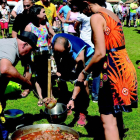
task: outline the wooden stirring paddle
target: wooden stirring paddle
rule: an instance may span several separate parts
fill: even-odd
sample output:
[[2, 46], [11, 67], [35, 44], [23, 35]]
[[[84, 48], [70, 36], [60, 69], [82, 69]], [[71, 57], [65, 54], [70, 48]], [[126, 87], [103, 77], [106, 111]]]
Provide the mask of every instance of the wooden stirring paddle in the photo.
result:
[[53, 97], [51, 97], [51, 59], [48, 59], [48, 89], [47, 98], [44, 99], [44, 100], [46, 107], [46, 108], [51, 109], [54, 107], [55, 107], [55, 106], [57, 102], [57, 100]]

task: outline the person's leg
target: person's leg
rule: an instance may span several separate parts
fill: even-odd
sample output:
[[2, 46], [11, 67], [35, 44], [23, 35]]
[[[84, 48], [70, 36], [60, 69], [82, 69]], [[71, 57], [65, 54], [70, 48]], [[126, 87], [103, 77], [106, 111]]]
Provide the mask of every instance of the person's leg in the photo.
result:
[[65, 26], [64, 24], [64, 33], [68, 33], [68, 26]]
[[39, 84], [38, 83], [37, 81], [35, 84], [35, 85], [37, 92], [39, 96], [39, 98], [40, 98], [38, 102], [38, 106], [42, 106], [43, 104], [43, 103], [40, 99], [42, 99], [43, 99], [42, 94], [42, 92]]
[[45, 53], [44, 51], [42, 55], [36, 55], [34, 58], [35, 65], [35, 69], [37, 76], [37, 83], [39, 84], [42, 91], [42, 96], [43, 98], [47, 97], [47, 87], [48, 87], [47, 85], [48, 81], [47, 83], [48, 79], [48, 55], [47, 50]]
[[84, 86], [85, 84], [86, 91], [89, 96], [89, 90], [88, 81], [85, 81]]
[[105, 135], [105, 139], [108, 140], [119, 140], [119, 131], [118, 130], [116, 117], [112, 116], [114, 115], [112, 114], [107, 115], [101, 114], [101, 118], [103, 125]]
[[78, 116], [79, 114], [79, 117], [77, 123], [78, 126], [85, 126], [86, 124], [86, 116], [88, 112], [87, 113], [87, 109], [89, 106], [89, 100], [90, 102], [89, 98], [89, 94], [87, 92], [86, 88], [85, 83], [82, 85], [80, 85], [81, 89], [81, 90], [78, 95], [75, 101], [75, 112]]
[[124, 26], [125, 17], [123, 17], [123, 21], [122, 25]]
[[135, 12], [133, 16], [134, 22], [134, 27], [137, 27], [136, 22], [136, 15]]
[[128, 26], [129, 20], [129, 16], [127, 14], [126, 21], [126, 26]]
[[4, 24], [5, 32], [5, 36], [7, 39], [8, 27], [8, 22], [5, 22]]
[[3, 39], [4, 37], [4, 29], [1, 29], [2, 35]]
[[131, 22], [133, 15], [134, 14], [130, 12], [129, 24], [129, 28], [131, 26]]
[[4, 38], [4, 23], [2, 22], [0, 22], [1, 28], [2, 37]]
[[[28, 65], [24, 67], [24, 77], [25, 77], [29, 80], [31, 80], [32, 76], [31, 69], [30, 65]], [[28, 89], [26, 89], [22, 91], [21, 95], [23, 98], [27, 96], [29, 94], [30, 90]]]

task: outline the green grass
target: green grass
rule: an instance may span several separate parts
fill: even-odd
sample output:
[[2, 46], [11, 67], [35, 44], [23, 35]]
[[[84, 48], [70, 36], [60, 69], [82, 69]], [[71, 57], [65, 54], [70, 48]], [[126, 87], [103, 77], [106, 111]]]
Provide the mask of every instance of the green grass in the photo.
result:
[[[39, 119], [36, 117], [39, 113], [40, 115], [40, 109], [44, 110], [44, 107], [38, 107], [37, 104], [38, 100], [34, 95], [32, 92], [25, 98], [20, 98], [16, 99], [16, 98], [12, 93], [8, 94], [11, 95], [11, 99], [9, 99], [5, 102], [7, 103], [6, 109], [18, 109], [23, 110], [25, 114], [30, 114], [30, 115], [32, 119], [31, 120], [32, 124], [46, 124], [48, 123], [47, 119], [43, 119], [39, 118]], [[87, 124], [85, 127], [77, 127], [75, 122], [72, 126], [72, 128], [76, 130], [81, 135], [80, 140], [91, 140], [95, 139], [94, 137], [98, 135], [101, 135], [100, 131], [98, 106], [97, 103], [93, 103], [90, 99], [90, 104], [87, 110], [88, 111]], [[123, 27], [124, 31], [126, 44], [126, 48], [130, 58], [133, 63], [135, 67], [137, 72], [138, 82], [138, 96], [140, 99], [140, 88], [139, 84], [140, 80], [140, 71], [138, 68], [137, 70], [137, 65], [135, 64], [136, 60], [140, 59], [140, 27], [136, 28], [132, 27], [131, 28], [125, 27]], [[125, 134], [127, 134], [127, 137], [123, 139], [126, 140], [140, 140], [140, 133], [139, 135], [140, 129], [140, 120], [139, 113], [140, 115], [140, 110], [138, 107], [137, 109], [133, 109], [133, 112], [129, 113], [123, 113], [123, 116], [126, 129], [127, 128], [129, 128], [129, 131]], [[66, 121], [64, 123], [67, 125], [71, 124], [74, 118], [74, 114], [75, 112], [74, 111], [72, 115], [67, 117]], [[20, 64], [20, 62], [19, 62], [16, 67], [21, 74], [23, 74], [23, 69]], [[72, 92], [73, 86], [73, 85], [69, 83], [68, 82], [69, 87], [69, 91], [70, 89]], [[97, 138], [96, 138], [96, 140], [102, 140]], [[11, 28], [10, 31], [11, 33]], [[91, 94], [90, 97], [91, 99]]]

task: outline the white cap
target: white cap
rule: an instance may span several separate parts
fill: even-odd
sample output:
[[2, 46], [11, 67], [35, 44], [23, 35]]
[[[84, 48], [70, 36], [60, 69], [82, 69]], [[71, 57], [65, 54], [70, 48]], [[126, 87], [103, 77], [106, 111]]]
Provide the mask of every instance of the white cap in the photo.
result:
[[123, 3], [121, 0], [119, 3]]

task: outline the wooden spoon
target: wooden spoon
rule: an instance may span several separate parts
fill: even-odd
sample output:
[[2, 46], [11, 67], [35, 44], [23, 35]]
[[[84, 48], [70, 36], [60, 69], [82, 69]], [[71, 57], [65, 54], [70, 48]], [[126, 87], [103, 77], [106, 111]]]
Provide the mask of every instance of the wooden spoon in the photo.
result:
[[55, 106], [57, 102], [57, 100], [53, 97], [51, 97], [51, 59], [48, 59], [48, 94], [47, 98], [44, 99], [44, 100], [46, 107], [46, 108], [51, 109], [54, 107], [55, 107]]

